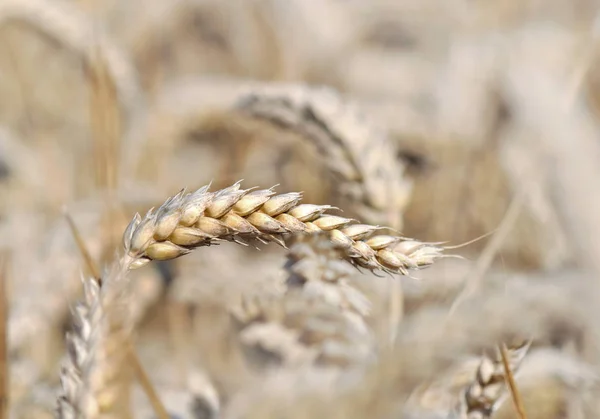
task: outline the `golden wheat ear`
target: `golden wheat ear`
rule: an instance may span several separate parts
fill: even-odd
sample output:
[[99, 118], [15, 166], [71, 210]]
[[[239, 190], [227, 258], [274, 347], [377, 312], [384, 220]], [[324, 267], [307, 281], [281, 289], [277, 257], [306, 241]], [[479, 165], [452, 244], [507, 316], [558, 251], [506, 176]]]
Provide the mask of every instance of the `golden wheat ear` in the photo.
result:
[[187, 254], [196, 247], [207, 246], [219, 241], [245, 242], [249, 240], [257, 240], [264, 243], [273, 242], [285, 246], [285, 238], [292, 234], [310, 234], [326, 232], [333, 243], [343, 250], [344, 258], [354, 265], [372, 271], [380, 270], [385, 272], [406, 275], [411, 270], [417, 270], [430, 266], [437, 259], [444, 256], [442, 247], [405, 238], [395, 235], [373, 234], [380, 227], [360, 223], [356, 220], [326, 213], [334, 207], [326, 205], [300, 204], [302, 194], [295, 192], [276, 194], [272, 189], [241, 189], [239, 181], [231, 186], [215, 192], [209, 192], [207, 185], [187, 195], [183, 190], [168, 199], [157, 209], [151, 208], [143, 218], [137, 213], [126, 229], [122, 239], [130, 269], [140, 267], [152, 260], [171, 260]]

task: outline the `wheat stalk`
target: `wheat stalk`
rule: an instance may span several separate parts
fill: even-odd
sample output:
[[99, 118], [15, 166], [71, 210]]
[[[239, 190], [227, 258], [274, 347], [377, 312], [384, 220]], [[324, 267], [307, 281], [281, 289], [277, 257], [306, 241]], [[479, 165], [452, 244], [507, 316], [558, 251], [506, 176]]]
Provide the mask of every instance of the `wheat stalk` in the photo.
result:
[[369, 220], [383, 220], [396, 229], [402, 226], [401, 214], [407, 203], [411, 190], [411, 185], [403, 176], [404, 167], [396, 158], [396, 151], [385, 132], [377, 129], [362, 113], [357, 103], [343, 98], [331, 88], [313, 88], [302, 85], [259, 86], [240, 96], [234, 108], [240, 112], [258, 119], [265, 120], [279, 127], [296, 132], [315, 144], [324, 157], [325, 164], [336, 177], [339, 184], [337, 189], [354, 204], [359, 204], [359, 214]]
[[102, 288], [96, 279], [90, 278], [84, 279], [84, 299], [73, 308], [74, 329], [67, 337], [67, 356], [61, 371], [61, 383], [62, 391], [58, 399], [57, 416], [62, 419], [73, 418], [88, 419], [110, 417], [126, 417], [128, 400], [127, 377], [129, 370], [127, 366], [128, 342], [129, 331], [126, 309], [126, 287], [127, 283], [124, 279], [129, 268], [123, 258], [119, 263], [115, 263], [103, 278]]
[[328, 232], [331, 241], [344, 251], [344, 257], [355, 266], [369, 270], [408, 275], [409, 271], [428, 267], [438, 258], [447, 256], [442, 254], [443, 247], [393, 235], [372, 234], [381, 227], [358, 223], [353, 219], [327, 214], [333, 207], [326, 205], [300, 204], [301, 193], [289, 193], [276, 195], [272, 188], [262, 190], [240, 189], [240, 181], [229, 187], [215, 192], [208, 192], [208, 185], [186, 195], [184, 190], [166, 200], [158, 209], [150, 209], [144, 217], [136, 214], [123, 235], [123, 243], [130, 268], [137, 268], [153, 260], [170, 260], [187, 254], [194, 248], [213, 244], [218, 241], [231, 241], [244, 244], [253, 239], [264, 243], [273, 242], [285, 246], [284, 238], [292, 233], [307, 233]]
[[[500, 351], [497, 351], [496, 357], [486, 356], [483, 357], [477, 369], [474, 381], [467, 387], [463, 393], [456, 412], [461, 419], [483, 419], [490, 418], [498, 403], [505, 393], [506, 383], [506, 371]], [[521, 364], [532, 342], [528, 341], [523, 344], [506, 348], [507, 360], [511, 373], [516, 371]]]
[[1, 252], [0, 255], [0, 419], [8, 419], [9, 405], [9, 374], [7, 330], [8, 314], [8, 298], [7, 294], [8, 288], [7, 284], [8, 280], [9, 256], [8, 252]]

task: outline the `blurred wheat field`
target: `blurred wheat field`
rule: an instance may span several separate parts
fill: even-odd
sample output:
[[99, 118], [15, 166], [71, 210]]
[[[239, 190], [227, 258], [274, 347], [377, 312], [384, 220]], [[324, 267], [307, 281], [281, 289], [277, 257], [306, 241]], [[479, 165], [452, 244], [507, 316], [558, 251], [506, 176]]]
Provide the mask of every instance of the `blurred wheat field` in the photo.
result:
[[600, 281], [600, 109], [599, 2], [595, 0], [513, 0], [478, 2], [462, 0], [237, 0], [0, 0], [0, 419], [74, 418], [181, 419], [233, 418], [592, 419], [600, 416]]

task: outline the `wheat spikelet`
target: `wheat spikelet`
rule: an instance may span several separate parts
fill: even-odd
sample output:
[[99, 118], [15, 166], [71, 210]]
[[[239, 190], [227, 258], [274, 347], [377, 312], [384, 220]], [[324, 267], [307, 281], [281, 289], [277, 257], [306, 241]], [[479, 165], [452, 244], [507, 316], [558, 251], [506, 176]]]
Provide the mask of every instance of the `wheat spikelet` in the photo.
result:
[[407, 203], [411, 189], [408, 181], [403, 178], [403, 166], [396, 158], [396, 151], [385, 133], [376, 129], [361, 113], [356, 103], [344, 99], [333, 90], [325, 88], [311, 88], [300, 85], [282, 85], [280, 86], [259, 86], [247, 93], [240, 96], [235, 107], [238, 111], [256, 118], [268, 121], [280, 127], [297, 132], [315, 144], [324, 157], [326, 165], [337, 177], [340, 192], [353, 203], [360, 203], [359, 214], [368, 220], [385, 222], [396, 228], [402, 227], [400, 215]]
[[66, 48], [81, 56], [88, 70], [92, 69], [96, 61], [96, 53], [102, 57], [101, 61], [106, 63], [108, 74], [117, 91], [120, 101], [127, 112], [132, 113], [140, 98], [140, 92], [135, 71], [123, 52], [106, 37], [97, 27], [86, 20], [86, 16], [70, 3], [60, 1], [34, 0], [5, 0], [0, 3], [0, 26], [12, 21], [19, 21], [24, 22], [48, 37], [58, 42]]
[[[501, 399], [505, 391], [505, 370], [499, 353], [494, 357], [484, 356], [477, 369], [475, 379], [465, 390], [460, 401], [457, 409], [458, 417], [462, 419], [481, 419], [490, 418], [498, 403]], [[531, 342], [526, 343], [508, 348], [508, 359], [510, 367], [513, 372], [518, 369], [526, 354], [530, 346]]]
[[301, 193], [276, 194], [272, 189], [260, 190], [240, 189], [240, 181], [231, 186], [213, 193], [205, 186], [192, 193], [181, 192], [168, 199], [157, 210], [151, 209], [143, 218], [137, 213], [123, 234], [123, 243], [132, 268], [140, 267], [152, 260], [169, 260], [188, 254], [194, 247], [210, 245], [223, 240], [246, 244], [246, 240], [254, 239], [265, 243], [273, 241], [285, 246], [283, 239], [291, 233], [305, 233], [328, 232], [332, 241], [344, 251], [344, 257], [354, 265], [373, 271], [379, 270], [406, 275], [410, 271], [430, 266], [436, 258], [444, 257], [442, 247], [392, 235], [372, 235], [380, 227], [358, 223], [354, 220], [325, 213], [333, 207], [326, 205], [300, 204]]
[[83, 372], [92, 354], [90, 353], [94, 344], [92, 333], [92, 324], [95, 313], [101, 311], [100, 300], [100, 291], [98, 283], [92, 279], [85, 279], [83, 283], [84, 287], [84, 300], [76, 305], [72, 310], [73, 324], [73, 331], [67, 335], [67, 357], [63, 363], [61, 371], [61, 393], [58, 399], [57, 414], [59, 418], [78, 418], [88, 409], [81, 406], [85, 388], [83, 381]]

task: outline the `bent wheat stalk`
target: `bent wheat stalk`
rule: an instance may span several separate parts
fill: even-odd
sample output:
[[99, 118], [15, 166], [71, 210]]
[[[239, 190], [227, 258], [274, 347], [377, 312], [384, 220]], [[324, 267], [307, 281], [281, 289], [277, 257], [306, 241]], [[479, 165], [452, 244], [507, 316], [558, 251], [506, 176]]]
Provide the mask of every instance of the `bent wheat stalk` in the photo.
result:
[[283, 84], [277, 85], [258, 86], [240, 97], [234, 107], [239, 112], [259, 120], [263, 120], [283, 129], [298, 133], [314, 144], [325, 157], [325, 164], [339, 183], [338, 189], [356, 207], [361, 217], [367, 217], [367, 221], [384, 220], [395, 228], [400, 228], [402, 224], [401, 215], [407, 204], [412, 187], [411, 182], [403, 176], [405, 167], [396, 159], [396, 150], [385, 132], [377, 128], [364, 114], [356, 102], [342, 96], [332, 89], [321, 87], [311, 87], [304, 85]]
[[302, 194], [294, 192], [276, 195], [272, 188], [260, 190], [240, 189], [240, 181], [231, 186], [216, 192], [209, 192], [207, 185], [192, 193], [182, 191], [166, 200], [157, 210], [151, 209], [143, 218], [137, 213], [123, 234], [123, 243], [130, 268], [137, 268], [153, 260], [169, 260], [188, 254], [193, 248], [210, 245], [223, 240], [246, 244], [248, 240], [257, 240], [264, 243], [275, 242], [285, 247], [284, 238], [289, 234], [328, 232], [331, 241], [344, 251], [344, 258], [357, 267], [373, 271], [379, 270], [390, 273], [408, 275], [409, 270], [417, 270], [431, 265], [435, 259], [447, 256], [442, 254], [443, 247], [394, 235], [372, 234], [383, 227], [359, 223], [355, 220], [325, 213], [335, 207], [327, 205], [300, 204]]

